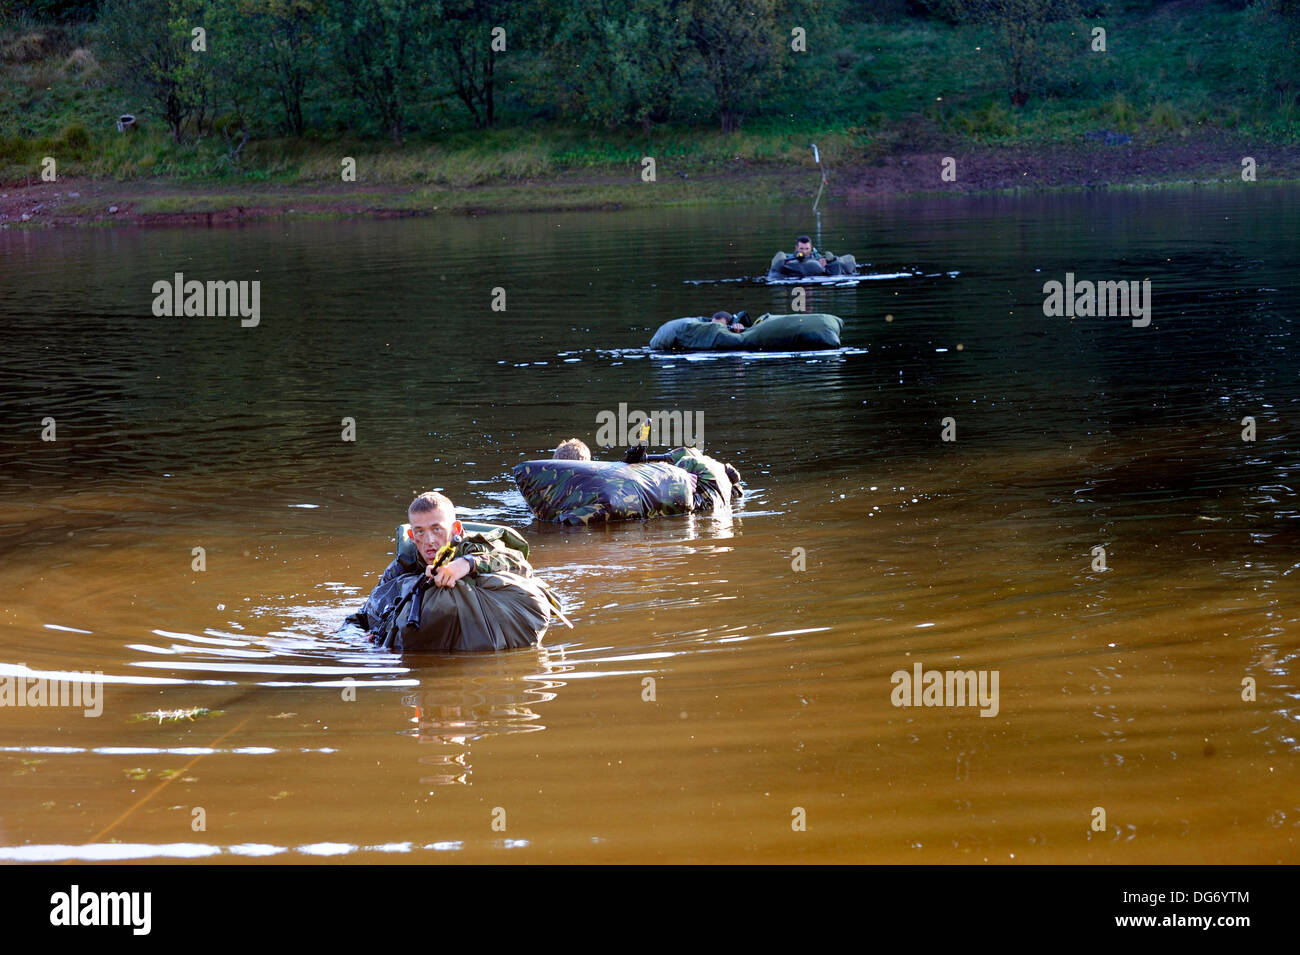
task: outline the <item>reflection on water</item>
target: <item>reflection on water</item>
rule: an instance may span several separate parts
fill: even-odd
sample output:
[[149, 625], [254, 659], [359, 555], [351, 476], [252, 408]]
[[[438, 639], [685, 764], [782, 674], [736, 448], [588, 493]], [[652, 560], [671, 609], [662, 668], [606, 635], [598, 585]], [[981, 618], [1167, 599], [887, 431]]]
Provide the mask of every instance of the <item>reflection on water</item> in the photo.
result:
[[[790, 311], [790, 288], [686, 280], [757, 274], [806, 211], [766, 208], [388, 222], [275, 224], [233, 230], [0, 232], [0, 318], [8, 334], [0, 365], [0, 594], [0, 679], [103, 674], [103, 715], [50, 706], [0, 709], [0, 859], [497, 860], [504, 849], [523, 861], [1296, 862], [1300, 535], [1296, 441], [1296, 190], [1263, 190], [916, 202], [826, 212], [824, 242], [942, 275], [807, 289], [807, 308], [845, 318], [844, 349], [803, 355], [649, 356], [645, 342], [665, 319], [717, 310]], [[391, 532], [414, 491], [443, 488], [468, 518], [520, 524], [577, 629], [549, 632], [545, 649], [469, 658], [386, 654], [338, 629], [391, 558]], [[738, 466], [748, 493], [735, 513], [582, 528], [534, 524], [509, 473], [572, 435], [592, 441], [600, 412], [627, 407], [703, 412], [709, 452]], [[262, 324], [152, 318], [150, 285], [177, 272], [263, 280]], [[1089, 278], [1152, 279], [1152, 325], [1044, 317], [1042, 283], [1070, 271]], [[890, 673], [914, 666], [999, 670], [1000, 712], [892, 706]], [[509, 250], [507, 278], [483, 273], [483, 251]], [[510, 311], [490, 312], [491, 288], [505, 282]], [[807, 811], [807, 831], [791, 830], [792, 808]], [[1088, 826], [1095, 806], [1108, 810], [1103, 832]], [[57, 421], [57, 441], [40, 440], [45, 417]], [[343, 418], [355, 420], [357, 441], [340, 440]]]
[[[273, 859], [279, 862], [307, 861], [312, 858], [334, 857], [364, 853], [414, 855], [455, 852], [464, 848], [464, 842], [448, 841], [420, 845], [410, 842], [393, 842], [375, 845], [358, 845], [336, 842], [323, 842], [293, 846], [258, 843], [248, 843], [225, 846], [201, 843], [150, 844], [130, 843], [99, 844], [91, 846], [50, 844], [15, 847], [0, 847], [0, 861], [25, 862], [120, 862], [138, 860], [200, 860], [227, 857], [246, 860], [301, 856], [307, 859]], [[503, 838], [495, 841], [496, 849], [514, 849], [528, 847], [529, 841]]]
[[430, 785], [470, 784], [473, 771], [471, 748], [477, 740], [495, 735], [538, 732], [546, 729], [532, 707], [555, 699], [556, 691], [566, 683], [554, 677], [574, 671], [574, 666], [552, 663], [547, 649], [538, 648], [517, 653], [499, 654], [483, 659], [455, 659], [448, 662], [446, 674], [430, 675], [422, 680], [418, 693], [402, 696], [402, 705], [413, 709], [412, 729], [404, 731], [422, 743], [419, 763], [433, 771], [419, 780]]

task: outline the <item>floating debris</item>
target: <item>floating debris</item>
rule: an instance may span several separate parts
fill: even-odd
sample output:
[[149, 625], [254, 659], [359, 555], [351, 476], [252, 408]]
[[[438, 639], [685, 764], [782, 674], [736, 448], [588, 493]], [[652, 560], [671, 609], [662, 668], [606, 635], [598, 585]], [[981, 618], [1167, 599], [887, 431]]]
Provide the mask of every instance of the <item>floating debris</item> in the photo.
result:
[[193, 721], [197, 718], [223, 715], [223, 710], [212, 710], [205, 707], [192, 707], [188, 708], [165, 710], [161, 709], [133, 716], [133, 721], [151, 721], [156, 719], [159, 724], [166, 722], [173, 723], [183, 721]]

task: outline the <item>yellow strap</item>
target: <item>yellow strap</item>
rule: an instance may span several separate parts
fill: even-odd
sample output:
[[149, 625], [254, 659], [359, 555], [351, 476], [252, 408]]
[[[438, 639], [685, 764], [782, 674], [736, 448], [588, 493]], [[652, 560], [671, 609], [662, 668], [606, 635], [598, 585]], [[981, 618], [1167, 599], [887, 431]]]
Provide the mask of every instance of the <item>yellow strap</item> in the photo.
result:
[[450, 542], [439, 550], [432, 565], [436, 569], [447, 559], [449, 555], [453, 553], [455, 548], [453, 543]]

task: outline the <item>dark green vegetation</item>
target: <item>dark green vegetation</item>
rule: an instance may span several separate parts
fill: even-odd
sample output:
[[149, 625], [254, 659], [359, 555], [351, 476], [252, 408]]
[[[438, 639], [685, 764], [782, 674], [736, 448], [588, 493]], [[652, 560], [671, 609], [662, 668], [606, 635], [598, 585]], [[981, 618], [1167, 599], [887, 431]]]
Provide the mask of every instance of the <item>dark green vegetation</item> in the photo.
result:
[[[612, 9], [599, 0], [442, 0], [80, 0], [34, 0], [12, 7], [0, 29], [0, 181], [37, 180], [43, 156], [53, 156], [63, 176], [339, 182], [345, 156], [356, 158], [360, 181], [450, 187], [551, 178], [576, 171], [628, 181], [645, 155], [695, 173], [803, 161], [814, 139], [832, 169], [903, 147], [923, 149], [934, 143], [1070, 144], [1105, 131], [1147, 141], [1224, 131], [1286, 145], [1299, 141], [1300, 0], [1184, 0], [1172, 3], [1070, 0], [898, 0], [780, 3], [770, 0], [631, 0]], [[124, 112], [139, 117], [138, 129], [119, 133], [113, 121]], [[1105, 28], [1105, 52], [1096, 49], [1095, 27]]]

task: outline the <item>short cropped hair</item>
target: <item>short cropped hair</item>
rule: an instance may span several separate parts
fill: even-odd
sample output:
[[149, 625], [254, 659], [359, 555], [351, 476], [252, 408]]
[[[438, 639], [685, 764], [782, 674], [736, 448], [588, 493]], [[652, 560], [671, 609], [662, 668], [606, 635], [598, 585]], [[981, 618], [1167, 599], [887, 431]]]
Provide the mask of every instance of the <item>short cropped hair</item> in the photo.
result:
[[442, 493], [430, 491], [421, 494], [412, 501], [408, 509], [408, 514], [415, 514], [428, 512], [436, 510], [444, 510], [448, 515], [453, 523], [456, 519], [454, 506], [450, 499]]
[[810, 236], [806, 235], [799, 235], [796, 239], [796, 244], [801, 243], [807, 243], [811, 244], [811, 240]]
[[712, 321], [717, 321], [720, 319], [724, 320], [727, 324], [731, 324], [733, 317], [732, 313], [724, 310], [721, 310], [713, 314]]
[[582, 440], [571, 438], [560, 443], [554, 451], [553, 459], [588, 461], [592, 460], [590, 449]]

